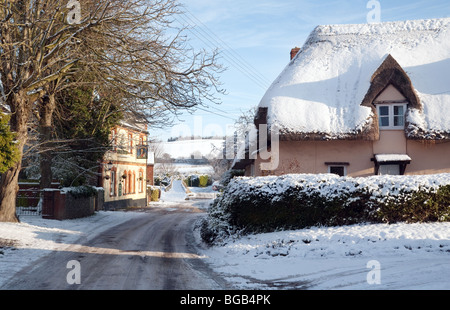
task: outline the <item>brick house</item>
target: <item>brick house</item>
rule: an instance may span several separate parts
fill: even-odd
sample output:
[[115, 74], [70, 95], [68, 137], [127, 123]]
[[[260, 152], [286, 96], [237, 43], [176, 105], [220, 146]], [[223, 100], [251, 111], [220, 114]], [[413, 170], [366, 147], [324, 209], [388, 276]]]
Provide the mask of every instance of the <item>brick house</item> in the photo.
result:
[[153, 154], [148, 152], [148, 136], [147, 125], [139, 123], [135, 121], [128, 120], [122, 122], [111, 131], [112, 150], [107, 152], [101, 165], [101, 177], [100, 186], [105, 188], [105, 200], [104, 205], [105, 209], [118, 209], [130, 207], [143, 207], [147, 205], [147, 185], [153, 185], [153, 167], [154, 163]]

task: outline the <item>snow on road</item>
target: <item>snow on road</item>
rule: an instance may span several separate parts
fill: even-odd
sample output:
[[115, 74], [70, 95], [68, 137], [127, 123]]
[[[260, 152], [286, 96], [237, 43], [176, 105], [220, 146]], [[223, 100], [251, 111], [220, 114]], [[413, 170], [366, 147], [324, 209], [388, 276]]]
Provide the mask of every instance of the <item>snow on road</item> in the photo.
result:
[[162, 191], [160, 200], [162, 201], [160, 202], [184, 202], [186, 197], [186, 192], [180, 180], [174, 180], [171, 188], [167, 191]]
[[78, 240], [88, 241], [101, 233], [114, 226], [142, 215], [142, 213], [124, 212], [101, 211], [90, 217], [79, 219], [60, 221], [43, 219], [36, 216], [21, 216], [21, 223], [0, 223], [0, 287], [18, 272], [22, 269], [55, 250], [59, 250], [64, 248]]

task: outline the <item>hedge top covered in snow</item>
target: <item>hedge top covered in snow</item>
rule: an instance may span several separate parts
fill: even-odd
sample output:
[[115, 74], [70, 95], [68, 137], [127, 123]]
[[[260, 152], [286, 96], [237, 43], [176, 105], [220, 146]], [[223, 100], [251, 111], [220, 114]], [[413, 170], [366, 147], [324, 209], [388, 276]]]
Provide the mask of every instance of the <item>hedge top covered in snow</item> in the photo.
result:
[[350, 193], [358, 191], [363, 189], [369, 191], [372, 197], [382, 200], [390, 196], [396, 196], [402, 193], [418, 191], [421, 189], [437, 189], [442, 186], [450, 185], [450, 173], [427, 175], [395, 176], [387, 175], [355, 178], [349, 177], [340, 177], [334, 174], [292, 174], [280, 176], [252, 177], [241, 177], [233, 179], [228, 186], [227, 191], [227, 195], [239, 196], [243, 197], [247, 193], [251, 193], [256, 191], [266, 194], [270, 197], [276, 197], [282, 194], [289, 188], [297, 188], [302, 191], [313, 193], [317, 193], [325, 197], [332, 197], [342, 195], [343, 192]]
[[266, 232], [304, 228], [316, 226], [339, 226], [359, 223], [442, 222], [450, 221], [450, 173], [444, 174], [413, 176], [375, 176], [362, 178], [342, 177], [332, 174], [297, 174], [251, 178], [247, 177], [234, 178], [225, 189], [223, 193], [216, 198], [209, 208], [208, 217], [201, 226], [202, 239], [209, 243], [221, 242], [230, 236], [259, 232]]
[[282, 133], [298, 134], [313, 133], [325, 134], [330, 138], [337, 138], [360, 131], [371, 125], [373, 112], [371, 108], [361, 104], [371, 85], [372, 76], [390, 54], [404, 70], [410, 79], [415, 92], [424, 110], [410, 108], [408, 112], [408, 120], [412, 127], [424, 135], [431, 134], [435, 137], [443, 134], [450, 135], [450, 119], [447, 112], [450, 107], [450, 94], [448, 81], [450, 80], [450, 18], [439, 19], [352, 25], [337, 25], [319, 26], [313, 31], [300, 51], [269, 88], [259, 104], [259, 108], [268, 108], [268, 124], [277, 126]]

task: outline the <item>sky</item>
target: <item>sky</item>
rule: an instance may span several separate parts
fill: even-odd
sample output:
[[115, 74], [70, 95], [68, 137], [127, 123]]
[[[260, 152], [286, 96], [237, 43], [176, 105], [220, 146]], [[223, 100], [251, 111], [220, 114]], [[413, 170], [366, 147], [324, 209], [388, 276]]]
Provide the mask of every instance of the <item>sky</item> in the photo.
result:
[[232, 126], [240, 115], [258, 105], [268, 88], [290, 61], [290, 50], [295, 47], [301, 47], [316, 26], [334, 24], [361, 24], [377, 18], [381, 22], [450, 17], [450, 0], [351, 0], [347, 1], [323, 0], [180, 0], [184, 13], [176, 18], [175, 23], [189, 28], [185, 33], [189, 40], [189, 44], [196, 50], [212, 51], [216, 49], [220, 52], [219, 62], [226, 70], [218, 76], [227, 94], [219, 96], [221, 104], [207, 102], [193, 113], [186, 113], [176, 119], [173, 126], [161, 129], [150, 130], [151, 139], [160, 139], [164, 141], [171, 137], [197, 135], [204, 137], [217, 135], [222, 136], [230, 134]]

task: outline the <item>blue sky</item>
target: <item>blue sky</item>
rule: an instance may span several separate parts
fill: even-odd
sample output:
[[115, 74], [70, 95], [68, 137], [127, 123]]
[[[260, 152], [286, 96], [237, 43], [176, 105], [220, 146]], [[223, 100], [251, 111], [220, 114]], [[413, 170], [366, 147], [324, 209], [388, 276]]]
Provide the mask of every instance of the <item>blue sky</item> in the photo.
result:
[[[184, 114], [174, 126], [159, 130], [151, 131], [151, 136], [165, 140], [173, 136], [196, 134], [204, 136], [227, 133], [227, 129], [239, 115], [257, 105], [267, 89], [288, 63], [291, 48], [296, 46], [301, 47], [310, 33], [317, 25], [330, 24], [358, 24], [367, 22], [367, 15], [372, 11], [373, 5], [368, 8], [369, 0], [334, 1], [300, 0], [181, 0], [185, 10], [185, 14], [177, 18], [177, 22], [193, 29], [185, 31], [190, 40], [190, 44], [197, 50], [203, 49], [211, 51], [216, 48], [221, 52], [220, 63], [228, 69], [219, 78], [227, 92], [227, 96], [221, 96], [222, 105], [210, 104], [207, 108], [203, 107], [193, 114]], [[380, 22], [450, 17], [450, 0], [424, 0], [420, 1], [408, 0], [380, 0]]]

